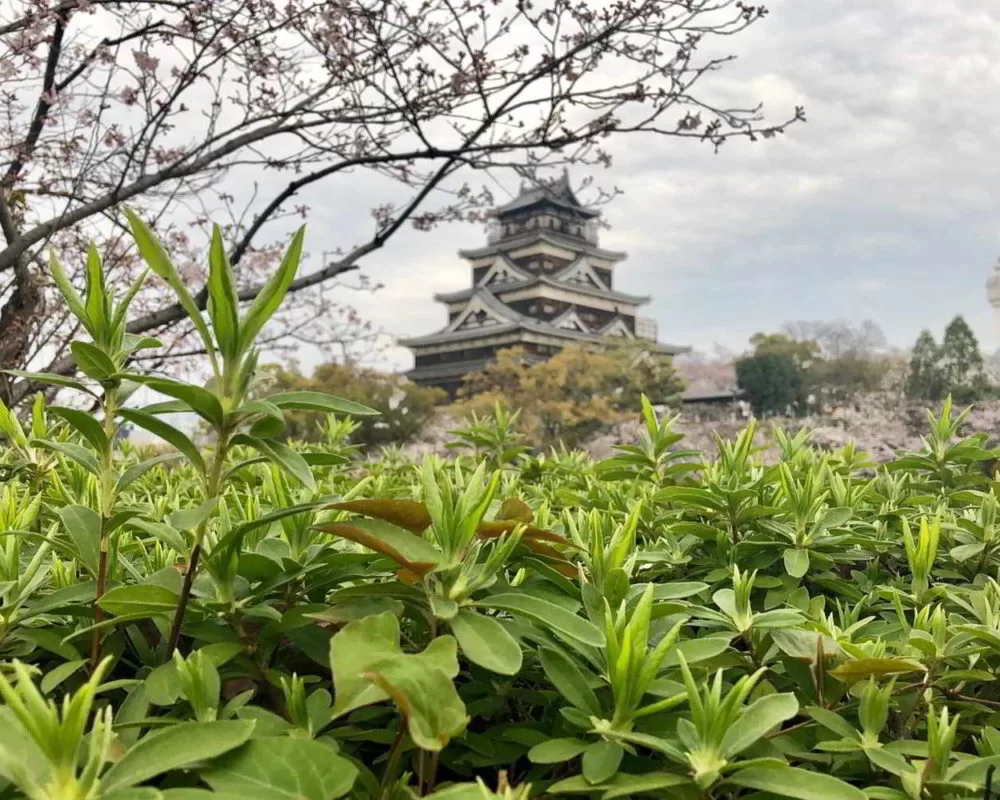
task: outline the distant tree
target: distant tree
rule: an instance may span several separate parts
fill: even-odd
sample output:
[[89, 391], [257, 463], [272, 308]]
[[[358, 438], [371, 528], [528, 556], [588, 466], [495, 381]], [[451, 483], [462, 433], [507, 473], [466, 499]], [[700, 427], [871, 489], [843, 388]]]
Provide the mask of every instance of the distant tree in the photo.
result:
[[945, 383], [940, 363], [941, 353], [931, 332], [925, 329], [921, 332], [912, 349], [905, 391], [908, 398], [916, 400], [936, 402], [944, 396]]
[[871, 358], [885, 349], [887, 344], [886, 336], [874, 320], [865, 320], [856, 325], [843, 319], [832, 321], [799, 321], [787, 323], [783, 326], [782, 333], [798, 341], [813, 342], [818, 348], [818, 355], [827, 360], [833, 360], [850, 356], [858, 358]]
[[[294, 368], [270, 367], [271, 375], [264, 395], [285, 391], [310, 390], [326, 392], [366, 405], [379, 411], [379, 417], [358, 417], [359, 427], [352, 436], [353, 442], [364, 447], [401, 443], [418, 436], [435, 414], [435, 406], [447, 397], [443, 391], [414, 384], [400, 375], [334, 363], [317, 366], [311, 376], [305, 376]], [[305, 441], [320, 441], [323, 435], [321, 423], [324, 415], [318, 412], [296, 411], [285, 415], [288, 437]]]
[[763, 352], [744, 357], [735, 363], [738, 387], [742, 389], [755, 414], [762, 417], [791, 412], [800, 413], [806, 408], [806, 398], [805, 370], [792, 354], [785, 352]]
[[868, 357], [852, 354], [846, 354], [834, 359], [816, 359], [809, 369], [809, 385], [823, 405], [842, 404], [850, 401], [861, 393], [878, 389], [882, 384], [885, 373], [885, 358], [881, 356], [875, 357]]
[[573, 448], [620, 419], [623, 413], [638, 409], [642, 393], [661, 402], [671, 400], [682, 388], [668, 359], [649, 352], [638, 345], [629, 344], [610, 348], [602, 352], [593, 352], [577, 348], [566, 348], [547, 360], [535, 364], [521, 347], [502, 350], [483, 370], [467, 376], [459, 401], [452, 407], [458, 416], [489, 414], [498, 401], [514, 411], [520, 409], [519, 426], [532, 443], [539, 446], [565, 445]]
[[815, 341], [807, 339], [797, 339], [784, 333], [756, 333], [750, 339], [750, 344], [754, 347], [754, 355], [787, 355], [803, 368], [807, 368], [819, 354], [820, 350], [818, 345]]
[[968, 402], [981, 398], [987, 393], [988, 389], [983, 360], [976, 337], [962, 316], [958, 315], [947, 326], [939, 353], [940, 357], [940, 370], [947, 390], [957, 402]]
[[812, 349], [812, 357], [807, 365], [806, 384], [818, 405], [842, 404], [862, 393], [881, 388], [886, 367], [886, 338], [878, 324], [869, 319], [857, 324], [841, 320], [829, 321], [802, 321], [787, 323], [782, 327], [784, 335]]

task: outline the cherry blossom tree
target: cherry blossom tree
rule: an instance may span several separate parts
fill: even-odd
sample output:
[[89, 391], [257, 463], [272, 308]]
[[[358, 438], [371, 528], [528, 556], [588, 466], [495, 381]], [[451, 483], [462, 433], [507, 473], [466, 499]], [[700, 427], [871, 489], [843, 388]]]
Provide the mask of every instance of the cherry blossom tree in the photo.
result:
[[[803, 116], [800, 108], [769, 122], [754, 104], [710, 102], [700, 88], [704, 78], [732, 60], [719, 47], [766, 16], [765, 7], [730, 0], [0, 0], [0, 367], [72, 371], [65, 350], [74, 329], [51, 289], [46, 252], [54, 252], [77, 279], [85, 262], [85, 243], [95, 240], [113, 278], [125, 285], [140, 269], [125, 232], [120, 209], [127, 205], [153, 224], [192, 287], [203, 285], [201, 259], [207, 221], [221, 221], [244, 301], [252, 298], [273, 265], [291, 217], [309, 216], [299, 193], [324, 181], [341, 193], [373, 182], [395, 188], [372, 211], [372, 226], [323, 263], [305, 267], [292, 288], [296, 300], [270, 336], [275, 343], [295, 337], [343, 342], [358, 321], [345, 311], [330, 313], [345, 284], [364, 256], [381, 247], [405, 224], [427, 231], [448, 220], [480, 220], [492, 201], [483, 171], [517, 170], [525, 180], [543, 180], [547, 169], [572, 164], [594, 167], [609, 164], [608, 137], [639, 136], [701, 140], [716, 148], [732, 137], [772, 137]], [[192, 351], [182, 312], [152, 280], [137, 301], [131, 332], [155, 334], [165, 343], [152, 366]], [[17, 402], [34, 388], [28, 381], [0, 381], [0, 399]]]

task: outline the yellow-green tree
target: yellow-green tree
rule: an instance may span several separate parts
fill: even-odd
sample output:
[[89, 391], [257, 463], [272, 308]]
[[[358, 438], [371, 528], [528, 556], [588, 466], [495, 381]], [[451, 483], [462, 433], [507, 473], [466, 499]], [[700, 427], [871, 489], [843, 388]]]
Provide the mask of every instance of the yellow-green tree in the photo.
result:
[[489, 413], [498, 401], [510, 409], [521, 409], [520, 422], [522, 430], [534, 444], [541, 446], [563, 444], [572, 447], [621, 419], [622, 413], [638, 409], [643, 392], [657, 402], [664, 402], [674, 398], [682, 387], [668, 358], [631, 343], [593, 352], [578, 348], [567, 348], [545, 361], [533, 362], [523, 348], [511, 348], [498, 353], [497, 358], [482, 370], [467, 377], [454, 411], [461, 416]]

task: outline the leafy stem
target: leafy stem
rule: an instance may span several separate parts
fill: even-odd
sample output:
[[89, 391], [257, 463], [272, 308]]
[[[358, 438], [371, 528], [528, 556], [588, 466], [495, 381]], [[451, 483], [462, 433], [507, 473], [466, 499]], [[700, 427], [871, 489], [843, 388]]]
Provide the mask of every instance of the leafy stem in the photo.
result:
[[[181, 592], [169, 633], [165, 655], [165, 664], [171, 660], [177, 647], [193, 584], [199, 564], [203, 542], [209, 520], [206, 518], [197, 525], [194, 542], [183, 581]], [[227, 430], [221, 430], [219, 437], [218, 444], [212, 459], [206, 482], [206, 502], [211, 502], [220, 496], [222, 472], [229, 445], [229, 434]]]
[[99, 556], [95, 590], [94, 611], [95, 628], [92, 635], [90, 659], [90, 669], [92, 673], [96, 670], [101, 658], [103, 631], [99, 624], [103, 622], [103, 612], [100, 602], [106, 590], [109, 562], [109, 542], [111, 529], [110, 522], [116, 500], [116, 479], [114, 460], [114, 445], [116, 430], [116, 418], [118, 403], [118, 383], [106, 385], [103, 397], [103, 428], [105, 439], [101, 454], [99, 484], [100, 482], [100, 515]]
[[398, 773], [402, 755], [402, 749], [405, 741], [406, 727], [406, 721], [405, 716], [401, 716], [397, 732], [393, 741], [379, 788], [378, 800], [388, 800], [392, 797], [394, 784]]

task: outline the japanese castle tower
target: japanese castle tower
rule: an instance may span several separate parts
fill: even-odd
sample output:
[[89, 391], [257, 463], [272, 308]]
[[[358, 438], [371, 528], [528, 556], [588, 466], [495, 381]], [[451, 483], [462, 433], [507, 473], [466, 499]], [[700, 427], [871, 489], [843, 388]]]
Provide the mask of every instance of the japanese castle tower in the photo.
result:
[[598, 347], [610, 337], [646, 340], [654, 351], [669, 356], [689, 349], [657, 343], [656, 321], [637, 316], [637, 310], [650, 299], [614, 290], [614, 270], [627, 254], [601, 249], [598, 240], [598, 211], [581, 205], [570, 187], [566, 172], [557, 182], [539, 187], [522, 188], [517, 198], [495, 210], [489, 225], [487, 246], [458, 253], [471, 264], [472, 288], [434, 296], [448, 309], [448, 325], [437, 333], [399, 341], [414, 352], [415, 366], [407, 376], [417, 383], [441, 387], [454, 396], [466, 374], [483, 368], [498, 350], [519, 345], [531, 360], [542, 361], [566, 346]]

